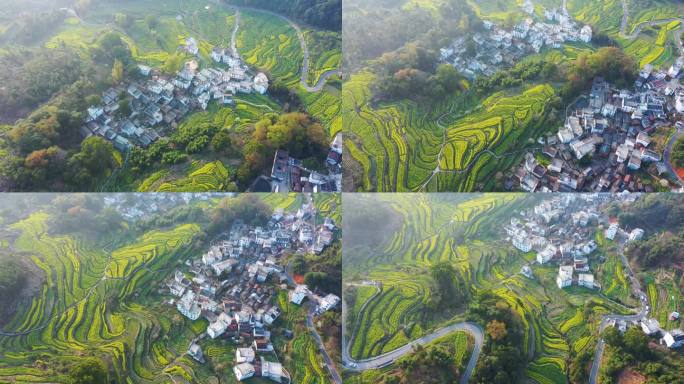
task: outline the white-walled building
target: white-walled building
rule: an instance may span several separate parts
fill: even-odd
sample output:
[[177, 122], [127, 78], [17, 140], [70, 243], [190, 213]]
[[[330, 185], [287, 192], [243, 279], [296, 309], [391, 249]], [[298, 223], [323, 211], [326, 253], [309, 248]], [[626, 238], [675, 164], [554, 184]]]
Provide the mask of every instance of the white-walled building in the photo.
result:
[[642, 239], [644, 235], [644, 230], [640, 228], [636, 228], [630, 232], [629, 239], [629, 241], [637, 241]]
[[578, 285], [592, 289], [596, 288], [595, 287], [594, 275], [590, 273], [580, 273], [578, 276]]
[[537, 254], [537, 260], [540, 264], [544, 264], [548, 262], [554, 258], [557, 252], [557, 248], [553, 245], [549, 244], [546, 248]]
[[249, 363], [240, 363], [233, 368], [235, 376], [238, 381], [243, 381], [252, 377], [255, 375], [255, 369], [253, 365]]
[[606, 231], [605, 233], [605, 237], [610, 240], [614, 240], [615, 237], [618, 231], [619, 227], [617, 223], [612, 223]]
[[573, 273], [573, 266], [560, 266], [558, 275], [556, 281], [559, 288], [564, 288], [572, 285]]
[[254, 349], [250, 347], [246, 348], [237, 348], [236, 353], [236, 361], [238, 364], [243, 363], [250, 363], [254, 362], [256, 355]]

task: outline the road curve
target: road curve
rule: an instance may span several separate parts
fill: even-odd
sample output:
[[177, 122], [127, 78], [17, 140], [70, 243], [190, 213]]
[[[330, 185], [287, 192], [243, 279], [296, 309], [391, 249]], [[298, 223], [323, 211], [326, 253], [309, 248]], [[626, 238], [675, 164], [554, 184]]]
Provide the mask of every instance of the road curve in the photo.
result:
[[330, 373], [333, 383], [338, 384], [342, 384], [342, 379], [338, 372], [334, 363], [332, 359], [325, 348], [324, 344], [313, 323], [314, 310], [311, 305], [307, 315], [307, 326], [310, 332], [314, 338], [322, 355]]
[[310, 54], [301, 28], [291, 19], [283, 15], [263, 9], [245, 6], [227, 5], [230, 7], [237, 10], [246, 10], [264, 13], [280, 18], [288, 23], [296, 32], [303, 54], [303, 61], [301, 67], [300, 85], [309, 93], [316, 93], [321, 91], [330, 77], [337, 75], [341, 75], [341, 71], [339, 69], [333, 70], [329, 70], [323, 73], [315, 85], [311, 87], [308, 83], [308, 74], [310, 63]]
[[600, 337], [604, 330], [614, 321], [637, 321], [644, 320], [648, 315], [648, 297], [641, 288], [641, 284], [635, 276], [633, 271], [623, 251], [624, 244], [620, 248], [621, 259], [626, 269], [629, 273], [629, 278], [632, 285], [633, 294], [638, 298], [641, 305], [638, 313], [630, 315], [603, 315], [599, 329], [598, 340], [592, 364], [589, 380], [589, 384], [596, 384], [599, 370], [605, 346], [604, 340]]
[[[484, 333], [481, 327], [477, 324], [470, 322], [463, 322], [446, 326], [394, 350], [372, 358], [356, 360], [352, 359], [349, 352], [354, 334], [348, 343], [346, 343], [345, 333], [346, 327], [344, 323], [346, 320], [346, 306], [343, 299], [343, 352], [342, 357], [345, 368], [351, 371], [359, 372], [371, 369], [381, 368], [391, 364], [397, 359], [405, 355], [413, 352], [413, 346], [424, 345], [457, 331], [464, 331], [469, 333], [473, 336], [475, 344], [471, 356], [465, 369], [460, 379], [460, 384], [467, 384], [473, 372], [482, 349], [484, 338]], [[381, 291], [378, 287], [378, 292], [365, 302], [364, 306]]]
[[[652, 26], [675, 21], [679, 21], [684, 23], [684, 18], [678, 17], [673, 17], [656, 20], [642, 22], [637, 25], [634, 30], [631, 34], [627, 34], [627, 27], [629, 15], [629, 10], [627, 0], [622, 0], [623, 14], [620, 31], [620, 37], [627, 39], [632, 40], [638, 37], [642, 30], [646, 26]], [[684, 56], [684, 49], [680, 42], [679, 47], [681, 55]], [[678, 42], [680, 40], [679, 36], [675, 36]], [[680, 32], [684, 31], [684, 24], [680, 31]]]

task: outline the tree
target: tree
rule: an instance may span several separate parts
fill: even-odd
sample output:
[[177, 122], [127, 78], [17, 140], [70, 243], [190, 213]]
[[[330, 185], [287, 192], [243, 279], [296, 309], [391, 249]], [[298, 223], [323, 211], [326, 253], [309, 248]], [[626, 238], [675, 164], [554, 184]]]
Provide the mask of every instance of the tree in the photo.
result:
[[308, 272], [305, 276], [304, 283], [308, 286], [313, 289], [317, 288], [324, 289], [327, 284], [328, 280], [328, 275], [323, 272]]
[[607, 345], [620, 348], [623, 346], [623, 341], [622, 336], [618, 330], [614, 327], [608, 327], [603, 333], [602, 337]]
[[159, 24], [159, 22], [158, 18], [154, 15], [147, 15], [145, 18], [145, 22], [148, 27], [150, 31], [156, 30]]
[[70, 375], [72, 379], [73, 384], [107, 384], [107, 373], [104, 364], [94, 359], [90, 359], [81, 363], [74, 368]]
[[134, 20], [133, 19], [130, 15], [121, 13], [117, 13], [115, 16], [115, 23], [121, 27], [123, 28], [127, 28], [131, 26]]
[[119, 59], [115, 59], [112, 69], [112, 81], [114, 85], [116, 85], [120, 84], [123, 79], [124, 72], [124, 68], [123, 64]]
[[211, 141], [211, 145], [216, 152], [220, 152], [225, 151], [231, 148], [232, 143], [229, 132], [226, 130], [222, 130], [215, 134]]
[[119, 108], [117, 112], [120, 116], [126, 117], [131, 115], [132, 111], [131, 106], [131, 101], [129, 98], [125, 98], [121, 100], [118, 103]]
[[625, 348], [628, 351], [639, 360], [647, 360], [650, 356], [650, 350], [648, 347], [649, 339], [640, 329], [636, 327], [632, 327], [625, 332], [624, 339], [624, 344]]
[[462, 305], [466, 297], [466, 288], [459, 274], [450, 262], [442, 261], [430, 267], [430, 274], [432, 278], [431, 291], [430, 300], [428, 304], [431, 308], [435, 308], [447, 306], [453, 307]]
[[497, 341], [501, 340], [507, 336], [507, 332], [506, 323], [495, 320], [491, 320], [493, 321], [488, 322], [486, 326], [486, 332], [492, 340]]
[[304, 274], [307, 270], [307, 266], [305, 258], [301, 254], [297, 254], [294, 258], [291, 263], [291, 268], [293, 273], [300, 275]]

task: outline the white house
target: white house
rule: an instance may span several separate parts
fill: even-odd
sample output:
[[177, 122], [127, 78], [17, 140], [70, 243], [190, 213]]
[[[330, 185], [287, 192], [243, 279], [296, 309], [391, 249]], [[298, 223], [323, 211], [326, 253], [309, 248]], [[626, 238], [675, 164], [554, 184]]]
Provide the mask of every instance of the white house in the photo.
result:
[[285, 378], [287, 383], [291, 382], [290, 376], [288, 372], [282, 367], [282, 364], [274, 362], [269, 362], [261, 358], [261, 376], [269, 379], [278, 383], [282, 383]]
[[250, 347], [246, 348], [237, 348], [236, 355], [236, 362], [240, 364], [241, 363], [250, 363], [254, 362], [256, 354], [255, 353], [254, 349]]
[[615, 237], [619, 228], [618, 224], [616, 223], [614, 223], [609, 226], [605, 233], [606, 238], [610, 240], [614, 240]]
[[548, 262], [555, 257], [556, 253], [557, 253], [557, 249], [554, 245], [550, 244], [546, 246], [546, 248], [537, 254], [537, 260], [540, 264], [544, 264]]
[[302, 301], [306, 298], [309, 292], [308, 287], [304, 285], [297, 285], [297, 287], [293, 290], [289, 292], [289, 298], [291, 302], [297, 305], [301, 305]]
[[227, 328], [227, 324], [226, 324], [222, 321], [218, 320], [210, 324], [207, 328], [207, 334], [213, 339], [215, 339], [220, 336], [224, 334]]
[[332, 294], [329, 294], [320, 300], [319, 304], [319, 308], [323, 311], [327, 311], [337, 306], [340, 302], [340, 298], [336, 295]]
[[235, 265], [238, 264], [238, 261], [234, 259], [229, 259], [223, 261], [217, 262], [211, 265], [214, 271], [217, 276], [224, 272], [224, 271], [228, 271], [230, 272]]
[[260, 72], [255, 76], [254, 81], [254, 90], [260, 94], [264, 95], [267, 91], [269, 86], [269, 81], [266, 75], [265, 74]]
[[578, 276], [578, 284], [579, 286], [583, 286], [591, 289], [595, 288], [594, 278], [593, 274], [589, 273], [580, 273]]
[[573, 266], [560, 266], [558, 275], [556, 280], [558, 287], [562, 289], [571, 285], [573, 277]]
[[271, 308], [264, 314], [264, 321], [267, 325], [271, 325], [281, 314], [282, 313], [279, 307], [275, 306]]
[[234, 373], [238, 381], [243, 381], [252, 377], [255, 375], [255, 369], [253, 365], [249, 363], [240, 363], [233, 368]]
[[629, 241], [637, 241], [642, 239], [644, 235], [644, 230], [640, 228], [636, 228], [630, 232], [629, 237]]
[[196, 300], [196, 296], [194, 292], [189, 289], [182, 298], [178, 300], [177, 307], [178, 311], [185, 316], [194, 321], [198, 319], [200, 315], [201, 311], [198, 305]]
[[666, 332], [662, 340], [667, 346], [669, 348], [678, 348], [684, 345], [684, 331], [678, 329]]
[[580, 31], [580, 35], [579, 37], [583, 42], [587, 43], [591, 42], [592, 38], [592, 29], [589, 25], [585, 25]]
[[660, 326], [659, 322], [655, 319], [650, 319], [642, 320], [640, 325], [644, 333], [650, 336], [652, 336], [660, 332]]
[[531, 249], [531, 243], [526, 235], [527, 234], [523, 231], [524, 232], [520, 233], [512, 238], [512, 242], [513, 246], [523, 252], [529, 252]]

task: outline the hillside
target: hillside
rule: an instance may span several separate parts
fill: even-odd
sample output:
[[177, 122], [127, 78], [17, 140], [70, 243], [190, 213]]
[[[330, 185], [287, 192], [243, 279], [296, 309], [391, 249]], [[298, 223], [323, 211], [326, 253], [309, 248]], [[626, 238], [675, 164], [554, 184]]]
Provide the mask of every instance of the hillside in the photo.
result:
[[[576, 104], [581, 93], [589, 92], [594, 77], [608, 77], [618, 90], [632, 87], [637, 70], [651, 64], [655, 70], [667, 71], [683, 53], [678, 45], [682, 28], [680, 2], [650, 1], [622, 4], [618, 1], [608, 2], [601, 8], [584, 1], [472, 1], [462, 2], [436, 0], [381, 2], [352, 1], [344, 5], [349, 17], [349, 33], [345, 34], [344, 62], [349, 71], [343, 86], [342, 113], [346, 135], [345, 145], [350, 154], [345, 160], [345, 191], [412, 192], [458, 191], [462, 192], [519, 190], [538, 186], [525, 186], [518, 170], [527, 152], [546, 168], [554, 159], [542, 158], [542, 149], [556, 144], [550, 143]], [[576, 28], [577, 36], [523, 51], [525, 37], [542, 30], [553, 30], [559, 23], [569, 30]], [[680, 183], [673, 172], [663, 175], [645, 166], [631, 175], [650, 190], [668, 190]], [[608, 47], [619, 51], [610, 71], [589, 57], [599, 54]], [[670, 125], [681, 118], [675, 113], [657, 126], [654, 136], [671, 137]], [[597, 147], [594, 159], [578, 159], [578, 168], [591, 164], [596, 172], [612, 167], [601, 162]], [[550, 190], [560, 189], [555, 181], [564, 175], [554, 175], [549, 183], [542, 176], [539, 184]], [[457, 72], [440, 83], [438, 74], [445, 66], [454, 67]], [[418, 60], [402, 60], [415, 49], [422, 53]], [[511, 34], [515, 43], [501, 45], [501, 38]], [[593, 184], [574, 189], [580, 191], [598, 191]], [[627, 183], [618, 190], [643, 191]], [[579, 173], [572, 164], [567, 171], [574, 179]], [[526, 21], [537, 23], [528, 33], [524, 26]], [[581, 37], [580, 28], [590, 28], [587, 37]], [[491, 35], [493, 40], [487, 45], [486, 35]]]
[[[664, 330], [681, 327], [680, 321], [667, 321], [671, 311], [681, 310], [681, 274], [658, 267], [636, 272], [643, 282], [643, 294], [653, 306], [650, 312], [634, 315], [640, 308], [638, 288], [633, 285], [620, 253], [631, 227], [613, 241], [604, 237], [611, 210], [623, 217], [655, 205], [648, 196], [633, 199], [590, 195], [565, 196], [512, 194], [355, 194], [345, 198], [344, 296], [348, 314], [344, 320], [347, 379], [354, 383], [430, 383], [429, 375], [417, 379], [413, 374], [429, 367], [458, 371], [457, 379], [470, 374], [470, 382], [489, 383], [504, 378], [510, 382], [583, 383], [590, 381], [591, 362], [599, 343], [599, 334], [611, 324], [603, 316], [643, 318], [647, 315], [660, 320]], [[570, 244], [594, 244], [595, 248], [586, 255], [589, 272], [596, 283], [591, 286], [558, 286], [559, 265], [568, 265], [567, 256], [554, 255], [552, 261], [538, 262], [544, 247], [525, 251], [516, 246], [510, 231], [512, 224], [526, 230], [524, 238], [531, 242]], [[421, 341], [427, 351], [441, 348], [428, 337], [450, 334], [443, 330], [460, 325], [475, 339], [483, 337], [483, 344], [472, 353], [474, 371], [452, 362], [437, 363], [418, 352], [409, 364], [401, 359], [414, 356], [407, 343]], [[671, 377], [643, 370], [650, 360], [670, 367], [678, 355], [655, 347], [653, 358], [640, 360], [639, 372], [655, 379]], [[599, 358], [593, 361], [604, 379], [622, 372]], [[680, 208], [682, 199], [669, 194], [659, 203]], [[578, 216], [601, 212], [585, 225], [578, 224]], [[380, 222], [390, 223], [371, 233], [368, 227]], [[446, 280], [438, 271], [454, 270]], [[462, 345], [457, 349], [461, 355], [472, 349]], [[446, 305], [445, 297], [455, 301]], [[440, 355], [427, 353], [435, 360]], [[375, 214], [368, 213], [371, 205]]]
[[[22, 300], [0, 329], [0, 382], [71, 383], [83, 372], [90, 370], [101, 371], [102, 382], [157, 383], [180, 380], [201, 383], [223, 382], [236, 383], [233, 371], [236, 349], [243, 340], [206, 337], [208, 321], [203, 317], [194, 321], [182, 315], [168, 300], [174, 300], [167, 285], [174, 277], [174, 271], [187, 269], [187, 261], [196, 259], [234, 224], [242, 222], [253, 226], [268, 221], [276, 208], [294, 212], [306, 202], [303, 195], [244, 195], [225, 199], [218, 195], [186, 202], [171, 195], [164, 199], [143, 196], [131, 204], [121, 195], [53, 195], [34, 205], [34, 211], [0, 224], [2, 232], [14, 234], [11, 238], [2, 237], [1, 255], [9, 254], [21, 261], [23, 272], [38, 270], [44, 277], [43, 281], [33, 281], [31, 295]], [[273, 327], [272, 342], [284, 367], [296, 382], [323, 383], [331, 382], [318, 346], [306, 324], [308, 306], [298, 306], [291, 303], [275, 279], [262, 285], [274, 293], [272, 304], [280, 307], [282, 314]], [[335, 347], [334, 331], [339, 325], [335, 311], [316, 318], [318, 332], [326, 333], [322, 341], [333, 352]], [[338, 215], [339, 196], [331, 195], [315, 201], [321, 215], [314, 218], [322, 223], [325, 217]], [[333, 263], [340, 257], [332, 249], [329, 254], [304, 266], [315, 270], [323, 263]], [[206, 362], [198, 362], [186, 352], [195, 341], [201, 346]], [[92, 360], [101, 361], [102, 367], [82, 366]], [[129, 218], [140, 211], [146, 212], [144, 218]], [[254, 382], [269, 382], [258, 377]]]
[[[341, 129], [339, 109], [339, 87], [335, 81], [341, 55], [340, 28], [323, 29], [305, 21], [301, 26], [287, 17], [296, 11], [282, 4], [272, 14], [268, 9], [250, 8], [253, 4], [206, 3], [199, 1], [174, 2], [160, 9], [154, 1], [122, 1], [114, 2], [95, 1], [67, 1], [29, 13], [19, 6], [6, 8], [7, 20], [0, 21], [0, 61], [6, 69], [0, 76], [6, 86], [0, 90], [0, 122], [7, 124], [0, 127], [0, 153], [4, 154], [0, 185], [1, 190], [87, 191], [169, 190], [168, 184], [187, 185], [193, 191], [217, 190], [226, 191], [247, 190], [255, 179], [263, 173], [269, 177], [275, 149], [287, 149], [312, 169], [326, 172], [325, 160], [329, 144]], [[216, 62], [212, 55], [214, 49], [233, 49], [252, 77], [263, 71], [268, 82], [263, 92], [231, 92], [224, 102], [210, 101], [207, 106], [162, 106], [164, 121], [153, 126], [138, 116], [151, 110], [136, 111], [137, 99], [126, 93], [132, 83], [145, 89], [145, 77], [140, 75], [139, 65], [148, 66], [168, 82], [194, 58], [201, 69], [227, 70], [233, 67]], [[268, 142], [262, 139], [256, 127], [265, 116], [284, 116], [291, 112], [305, 113], [318, 128], [304, 134], [285, 132], [291, 140]], [[112, 96], [117, 102], [104, 108], [112, 132], [90, 133], [104, 138], [101, 146], [107, 153], [98, 162], [98, 167], [86, 167], [82, 158], [89, 156], [82, 144], [85, 124], [94, 106], [105, 105]], [[219, 164], [226, 172], [199, 171], [208, 178], [206, 182], [189, 182], [202, 167]], [[132, 112], [130, 121], [145, 132], [144, 138], [125, 129], [126, 117]], [[335, 2], [326, 2], [320, 12], [334, 12]], [[298, 150], [302, 145], [313, 148], [312, 153]]]

